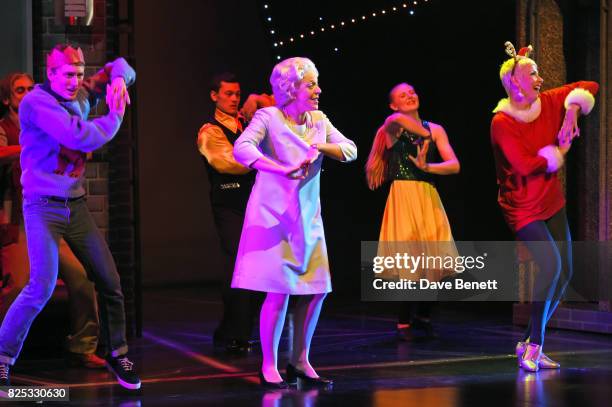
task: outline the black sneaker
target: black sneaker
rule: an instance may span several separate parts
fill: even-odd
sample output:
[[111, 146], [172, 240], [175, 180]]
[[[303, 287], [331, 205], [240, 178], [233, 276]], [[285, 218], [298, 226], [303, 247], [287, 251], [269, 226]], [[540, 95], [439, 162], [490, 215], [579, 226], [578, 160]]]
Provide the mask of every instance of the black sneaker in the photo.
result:
[[0, 363], [0, 387], [2, 387], [6, 386], [6, 387], [10, 386], [9, 365], [4, 363]]
[[135, 390], [141, 388], [141, 382], [133, 367], [133, 362], [130, 361], [126, 355], [116, 357], [106, 357], [106, 365], [109, 371], [115, 375], [120, 385], [126, 389]]

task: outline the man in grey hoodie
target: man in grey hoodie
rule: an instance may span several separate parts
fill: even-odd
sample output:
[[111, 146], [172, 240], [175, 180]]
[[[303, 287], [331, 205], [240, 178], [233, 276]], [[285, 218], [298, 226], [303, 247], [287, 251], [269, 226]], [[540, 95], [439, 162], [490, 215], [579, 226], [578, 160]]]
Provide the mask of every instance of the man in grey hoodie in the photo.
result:
[[[124, 300], [116, 267], [106, 241], [97, 228], [85, 202], [84, 178], [86, 154], [101, 147], [112, 139], [119, 129], [129, 99], [127, 87], [135, 81], [135, 72], [122, 57], [109, 63], [93, 77], [84, 80], [85, 61], [81, 49], [67, 44], [58, 44], [47, 56], [47, 82], [35, 87], [22, 101], [19, 112], [23, 196], [23, 211], [31, 269], [30, 280], [10, 308], [0, 328], [0, 386], [9, 384], [9, 366], [15, 363], [32, 322], [47, 302], [54, 289], [58, 273], [58, 245], [61, 237], [67, 242], [76, 256], [92, 276], [98, 293], [101, 319], [101, 339], [105, 340], [110, 352], [106, 359], [107, 366], [124, 388], [139, 389], [141, 383], [127, 354], [125, 327]], [[104, 95], [109, 108], [108, 113], [91, 121], [87, 120], [90, 111]]]

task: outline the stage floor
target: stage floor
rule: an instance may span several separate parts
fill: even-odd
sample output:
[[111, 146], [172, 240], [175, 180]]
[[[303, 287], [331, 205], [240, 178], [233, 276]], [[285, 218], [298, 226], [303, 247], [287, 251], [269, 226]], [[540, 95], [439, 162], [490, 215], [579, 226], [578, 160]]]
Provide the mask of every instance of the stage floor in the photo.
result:
[[[447, 304], [438, 308], [435, 326], [439, 337], [430, 341], [398, 342], [395, 336], [394, 303], [352, 304], [331, 298], [325, 305], [314, 339], [310, 359], [320, 374], [333, 378], [336, 384], [332, 390], [302, 389], [268, 393], [259, 388], [256, 375], [260, 362], [259, 348], [247, 356], [229, 356], [213, 349], [211, 335], [221, 308], [218, 290], [191, 288], [183, 289], [149, 290], [144, 293], [144, 337], [132, 340], [130, 354], [141, 374], [143, 385], [140, 391], [130, 392], [120, 388], [108, 372], [68, 368], [59, 357], [39, 359], [24, 354], [12, 371], [13, 385], [58, 385], [70, 387], [70, 405], [105, 406], [259, 406], [266, 407], [289, 406], [470, 406], [487, 402], [497, 407], [522, 405], [586, 406], [609, 406], [612, 399], [612, 336], [551, 330], [547, 336], [546, 353], [562, 364], [562, 369], [527, 374], [517, 368], [513, 350], [522, 329], [511, 325], [509, 307], [502, 304]], [[291, 325], [287, 324], [282, 340], [279, 366], [286, 364]]]

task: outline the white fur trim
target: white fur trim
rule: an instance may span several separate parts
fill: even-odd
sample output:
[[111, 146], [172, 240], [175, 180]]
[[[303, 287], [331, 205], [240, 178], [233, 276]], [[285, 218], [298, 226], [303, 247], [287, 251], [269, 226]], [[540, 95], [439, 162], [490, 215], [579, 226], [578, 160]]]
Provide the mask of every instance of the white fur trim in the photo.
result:
[[564, 105], [567, 110], [570, 104], [576, 104], [580, 106], [581, 110], [581, 114], [586, 115], [590, 113], [593, 108], [595, 103], [595, 99], [593, 95], [587, 90], [582, 88], [575, 88], [568, 94], [565, 100]]
[[496, 107], [492, 113], [503, 112], [509, 115], [515, 119], [522, 122], [527, 123], [531, 122], [538, 118], [541, 112], [541, 102], [539, 96], [538, 99], [531, 105], [529, 109], [525, 110], [520, 110], [515, 108], [510, 102], [508, 98], [501, 99]]
[[538, 150], [538, 155], [546, 159], [548, 164], [547, 167], [547, 172], [551, 173], [557, 171], [562, 166], [564, 162], [564, 158], [558, 147], [554, 145], [548, 145]]

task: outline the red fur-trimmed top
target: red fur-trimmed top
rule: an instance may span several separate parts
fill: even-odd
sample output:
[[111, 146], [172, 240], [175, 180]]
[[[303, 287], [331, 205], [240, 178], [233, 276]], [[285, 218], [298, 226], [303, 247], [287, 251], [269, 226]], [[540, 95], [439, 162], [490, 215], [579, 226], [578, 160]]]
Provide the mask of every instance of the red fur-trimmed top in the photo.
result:
[[561, 127], [565, 112], [564, 103], [567, 96], [573, 89], [582, 88], [595, 95], [599, 87], [596, 82], [582, 81], [545, 91], [540, 95], [541, 109], [539, 115], [529, 122], [524, 122], [512, 115], [512, 111], [499, 110], [494, 116], [491, 125], [491, 141], [495, 158], [497, 178], [499, 189], [498, 201], [510, 228], [515, 231], [536, 220], [545, 220], [551, 217], [565, 205], [564, 193], [556, 172], [547, 173], [548, 164], [546, 159], [538, 155], [538, 151], [548, 145], [557, 145], [557, 134]]

